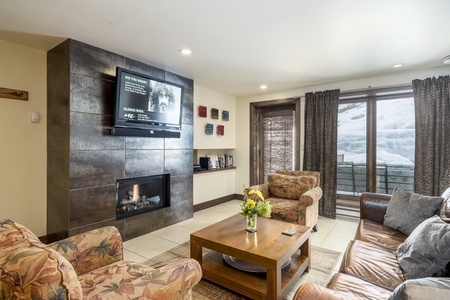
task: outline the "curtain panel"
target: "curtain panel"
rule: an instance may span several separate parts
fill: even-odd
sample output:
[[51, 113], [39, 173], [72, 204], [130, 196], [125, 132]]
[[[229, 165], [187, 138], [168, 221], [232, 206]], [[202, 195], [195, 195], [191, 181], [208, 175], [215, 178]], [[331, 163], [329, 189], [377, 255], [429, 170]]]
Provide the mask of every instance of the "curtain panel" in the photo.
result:
[[442, 76], [437, 78], [429, 78], [422, 80], [417, 79], [412, 82], [413, 88], [415, 107], [415, 122], [416, 122], [415, 153], [414, 192], [421, 194], [438, 196], [442, 194], [445, 189], [450, 186], [450, 96], [449, 92], [450, 84], [450, 76]]
[[323, 196], [319, 203], [319, 215], [326, 217], [336, 219], [337, 177], [337, 143], [338, 109], [340, 89], [305, 94], [306, 103], [305, 106], [305, 141], [303, 170], [308, 171], [316, 171], [320, 172], [320, 179]]

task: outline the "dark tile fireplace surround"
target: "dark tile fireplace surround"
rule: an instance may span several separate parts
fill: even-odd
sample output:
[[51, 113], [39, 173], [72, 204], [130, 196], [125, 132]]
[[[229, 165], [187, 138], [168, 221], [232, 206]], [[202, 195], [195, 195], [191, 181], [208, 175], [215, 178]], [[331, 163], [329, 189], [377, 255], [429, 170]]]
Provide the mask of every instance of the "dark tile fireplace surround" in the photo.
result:
[[[193, 81], [189, 79], [143, 63], [73, 40], [69, 39], [47, 52], [48, 111], [47, 126], [47, 230], [49, 242], [89, 230], [110, 225], [116, 226], [126, 240], [193, 217]], [[178, 84], [184, 87], [182, 130], [180, 138], [159, 138], [114, 136], [110, 135], [114, 96], [115, 74], [117, 66]], [[170, 174], [170, 206], [166, 205], [158, 209], [116, 220], [116, 181], [136, 177], [151, 176], [166, 173]]]

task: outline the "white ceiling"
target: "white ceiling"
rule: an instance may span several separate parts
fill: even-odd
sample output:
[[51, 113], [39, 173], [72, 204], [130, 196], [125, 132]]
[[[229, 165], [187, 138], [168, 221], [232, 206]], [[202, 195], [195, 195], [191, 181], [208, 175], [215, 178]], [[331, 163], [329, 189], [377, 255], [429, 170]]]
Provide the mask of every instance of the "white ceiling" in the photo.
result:
[[[261, 93], [259, 86], [264, 83], [268, 86], [267, 93], [305, 86], [440, 66], [444, 57], [450, 54], [450, 0], [226, 0], [43, 0], [2, 0], [0, 4], [0, 39], [44, 50], [48, 50], [66, 38], [72, 38], [173, 72], [194, 79], [195, 84], [230, 95], [241, 96]], [[183, 47], [190, 47], [194, 53], [188, 57], [181, 56], [178, 50]], [[393, 70], [392, 64], [403, 63], [405, 67]]]

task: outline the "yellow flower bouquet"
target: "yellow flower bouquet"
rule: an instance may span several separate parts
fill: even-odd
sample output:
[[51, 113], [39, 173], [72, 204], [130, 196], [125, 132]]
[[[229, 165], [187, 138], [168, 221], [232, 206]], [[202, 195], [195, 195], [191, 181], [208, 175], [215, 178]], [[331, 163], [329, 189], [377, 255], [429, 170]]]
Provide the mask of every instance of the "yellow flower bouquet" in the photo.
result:
[[270, 218], [271, 214], [271, 206], [269, 202], [265, 200], [260, 190], [251, 190], [247, 192], [245, 189], [244, 194], [244, 199], [241, 205], [241, 210], [240, 214], [247, 217], [247, 230], [252, 232], [256, 232], [256, 216], [259, 215], [265, 218]]

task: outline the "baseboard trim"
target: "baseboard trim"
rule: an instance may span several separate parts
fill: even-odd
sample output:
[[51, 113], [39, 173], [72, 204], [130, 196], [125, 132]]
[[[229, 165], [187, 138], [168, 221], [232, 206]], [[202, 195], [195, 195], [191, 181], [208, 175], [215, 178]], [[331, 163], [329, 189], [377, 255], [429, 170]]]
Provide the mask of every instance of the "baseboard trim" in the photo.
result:
[[193, 211], [195, 212], [212, 207], [232, 200], [238, 199], [239, 195], [237, 194], [232, 194], [227, 196], [226, 196], [211, 200], [201, 203], [197, 204], [193, 206]]

